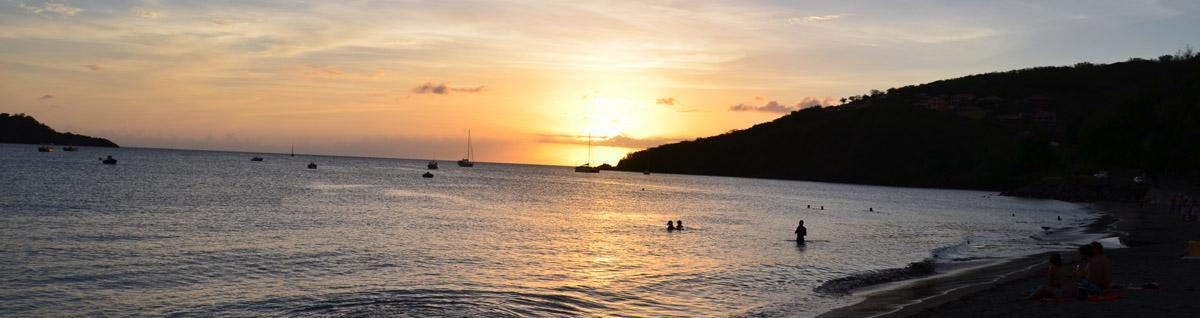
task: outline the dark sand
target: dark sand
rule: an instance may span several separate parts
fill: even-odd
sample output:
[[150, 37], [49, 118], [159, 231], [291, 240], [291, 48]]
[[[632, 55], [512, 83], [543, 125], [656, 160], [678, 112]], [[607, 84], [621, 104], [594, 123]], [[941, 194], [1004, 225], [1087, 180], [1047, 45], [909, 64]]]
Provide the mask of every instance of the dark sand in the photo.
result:
[[[910, 286], [868, 296], [862, 303], [828, 312], [820, 317], [861, 317], [883, 315], [887, 317], [1186, 317], [1200, 317], [1200, 260], [1181, 260], [1188, 240], [1200, 240], [1200, 222], [1183, 222], [1176, 216], [1168, 213], [1166, 205], [1167, 191], [1152, 191], [1148, 196], [1152, 203], [1142, 207], [1132, 203], [1096, 203], [1091, 207], [1108, 215], [1095, 224], [1116, 232], [1128, 248], [1106, 250], [1112, 263], [1115, 286], [1121, 286], [1120, 298], [1110, 302], [1099, 302], [1071, 300], [1061, 302], [1025, 300], [1029, 290], [1045, 283], [1046, 255], [1037, 255], [994, 266], [985, 267], [949, 277], [920, 280]], [[1140, 289], [1141, 285], [1156, 281], [1161, 289]], [[1062, 253], [1065, 260], [1075, 259], [1074, 252]], [[904, 304], [903, 308], [896, 310], [896, 304]]]

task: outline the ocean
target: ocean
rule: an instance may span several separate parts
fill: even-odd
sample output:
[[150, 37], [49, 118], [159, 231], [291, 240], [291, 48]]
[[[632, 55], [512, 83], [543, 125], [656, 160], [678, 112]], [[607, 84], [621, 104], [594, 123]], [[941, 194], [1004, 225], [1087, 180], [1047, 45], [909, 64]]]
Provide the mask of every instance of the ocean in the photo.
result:
[[[471, 316], [812, 316], [862, 300], [853, 294], [815, 290], [827, 282], [926, 261], [938, 264], [979, 264], [1071, 247], [1076, 229], [1097, 217], [1079, 204], [1005, 197], [990, 192], [888, 187], [758, 179], [605, 171], [598, 174], [574, 173], [571, 167], [486, 163], [463, 169], [444, 159], [433, 178], [422, 178], [427, 160], [415, 160], [127, 148], [117, 149], [81, 147], [78, 152], [37, 153], [35, 145], [0, 144], [0, 316]], [[792, 230], [804, 219], [811, 243], [797, 246]], [[682, 220], [687, 230], [667, 232], [667, 220]], [[120, 162], [103, 166], [96, 158], [111, 155]], [[319, 169], [304, 168], [313, 161]]]

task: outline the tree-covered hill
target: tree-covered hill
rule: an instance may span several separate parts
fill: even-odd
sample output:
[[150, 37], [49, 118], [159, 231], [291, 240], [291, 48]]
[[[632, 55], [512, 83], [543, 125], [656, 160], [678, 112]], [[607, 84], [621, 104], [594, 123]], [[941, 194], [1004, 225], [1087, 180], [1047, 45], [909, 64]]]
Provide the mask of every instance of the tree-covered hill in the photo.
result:
[[1102, 65], [1086, 63], [1063, 67], [1042, 67], [968, 76], [849, 97], [839, 106], [810, 108], [796, 111], [775, 120], [725, 134], [651, 148], [629, 154], [616, 167], [620, 170], [772, 178], [889, 185], [990, 189], [1012, 188], [1048, 177], [1087, 174], [1100, 170], [1132, 170], [1190, 178], [1200, 177], [1200, 58], [1189, 50], [1152, 60], [1134, 59], [1124, 62]]
[[107, 147], [118, 147], [118, 145], [106, 139], [92, 137], [70, 133], [61, 133], [39, 122], [32, 117], [24, 114], [14, 114], [0, 113], [0, 143], [37, 144], [86, 146]]

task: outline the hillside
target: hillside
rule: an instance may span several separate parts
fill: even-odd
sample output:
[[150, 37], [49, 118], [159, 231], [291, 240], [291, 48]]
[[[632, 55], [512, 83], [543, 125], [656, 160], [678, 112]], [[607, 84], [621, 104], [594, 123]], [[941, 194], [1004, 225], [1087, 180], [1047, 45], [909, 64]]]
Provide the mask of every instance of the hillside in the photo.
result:
[[1101, 170], [1123, 170], [1196, 179], [1200, 172], [1200, 61], [1191, 50], [1150, 60], [1137, 59], [1105, 65], [1085, 63], [1062, 67], [1043, 67], [968, 76], [849, 97], [840, 106], [806, 108], [747, 129], [643, 150], [627, 155], [618, 165], [617, 170], [789, 179], [887, 185], [985, 189], [1007, 189], [1051, 177], [1087, 174]]
[[39, 122], [32, 117], [24, 114], [14, 114], [0, 113], [0, 143], [35, 144], [110, 147], [118, 147], [118, 145], [106, 139], [87, 136], [70, 133], [61, 133]]

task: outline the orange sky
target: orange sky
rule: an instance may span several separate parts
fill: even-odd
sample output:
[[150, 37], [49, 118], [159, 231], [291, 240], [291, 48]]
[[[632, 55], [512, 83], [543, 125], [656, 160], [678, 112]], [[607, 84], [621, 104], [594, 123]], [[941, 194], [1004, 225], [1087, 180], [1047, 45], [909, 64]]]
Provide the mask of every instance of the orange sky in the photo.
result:
[[[985, 4], [945, 4], [920, 0], [902, 8], [863, 3], [675, 2], [423, 2], [363, 1], [345, 4], [328, 1], [241, 1], [217, 4], [207, 1], [0, 1], [0, 112], [26, 112], [56, 129], [106, 137], [124, 146], [286, 152], [292, 142], [303, 153], [455, 160], [463, 156], [466, 131], [472, 129], [479, 161], [575, 165], [588, 161], [585, 139], [589, 133], [597, 138], [592, 163], [615, 163], [627, 152], [653, 145], [711, 135], [768, 121], [798, 107], [829, 103], [842, 96], [984, 71], [1167, 54], [1198, 38], [1179, 25], [1196, 25], [1195, 5], [1152, 2], [1102, 2], [1087, 8], [1039, 3], [990, 8]], [[1094, 30], [1112, 42], [1093, 41], [1065, 35], [1078, 28]]]

